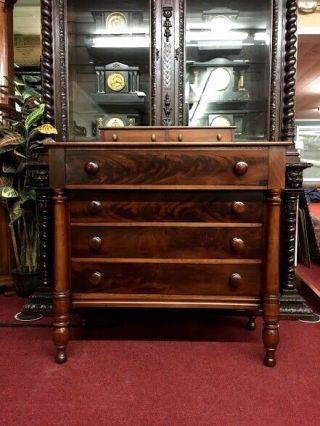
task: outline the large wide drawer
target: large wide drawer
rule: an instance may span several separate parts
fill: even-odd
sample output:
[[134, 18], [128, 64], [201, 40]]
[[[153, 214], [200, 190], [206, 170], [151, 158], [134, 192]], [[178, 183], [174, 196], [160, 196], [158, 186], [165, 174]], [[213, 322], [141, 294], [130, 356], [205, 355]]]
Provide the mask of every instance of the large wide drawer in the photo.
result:
[[262, 264], [218, 264], [164, 263], [129, 263], [125, 261], [116, 263], [111, 261], [92, 263], [72, 261], [71, 284], [72, 292], [91, 293], [134, 294], [184, 295], [260, 296], [262, 284]]
[[262, 223], [264, 219], [264, 213], [265, 207], [263, 201], [264, 197], [262, 191], [252, 191], [248, 192], [240, 191], [227, 191], [223, 192], [217, 191], [103, 191], [96, 190], [86, 191], [74, 190], [68, 194], [70, 201], [70, 217], [71, 223], [89, 223], [156, 222], [212, 222], [227, 223], [231, 222], [250, 223]]
[[112, 189], [117, 188], [139, 189], [174, 188], [201, 188], [222, 186], [227, 187], [235, 186], [240, 187], [248, 187], [266, 188], [268, 181], [268, 148], [254, 149], [218, 149], [196, 148], [174, 149], [170, 148], [164, 149], [136, 149], [124, 148], [122, 149], [82, 149], [67, 149], [66, 154], [66, 184], [71, 186], [78, 185], [98, 186], [103, 185]]
[[212, 127], [208, 128], [173, 127], [169, 128], [149, 127], [137, 128], [139, 127], [132, 128], [110, 128], [100, 129], [101, 141], [110, 142], [189, 142], [221, 142], [232, 141], [234, 137], [234, 130], [232, 127], [228, 128], [216, 128]]
[[139, 224], [129, 223], [125, 225], [121, 224], [117, 226], [71, 226], [71, 256], [80, 258], [91, 257], [114, 258], [143, 258], [150, 259], [154, 258], [167, 259], [226, 259], [230, 258], [249, 259], [260, 259], [262, 255], [262, 225], [249, 226], [245, 227], [231, 226], [227, 227], [218, 225], [209, 226], [205, 224], [201, 226], [177, 224]]

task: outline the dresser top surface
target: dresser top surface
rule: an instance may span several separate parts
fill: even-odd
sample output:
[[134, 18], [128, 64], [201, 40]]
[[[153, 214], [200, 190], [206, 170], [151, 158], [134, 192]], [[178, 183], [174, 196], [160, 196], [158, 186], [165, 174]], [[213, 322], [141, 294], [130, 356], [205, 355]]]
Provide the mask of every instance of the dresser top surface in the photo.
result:
[[127, 147], [139, 147], [160, 148], [165, 146], [170, 147], [201, 147], [228, 148], [251, 147], [255, 149], [265, 147], [283, 147], [293, 145], [289, 142], [272, 142], [264, 141], [254, 142], [250, 141], [226, 142], [129, 142], [110, 142], [88, 141], [76, 142], [78, 141], [62, 142], [45, 142], [44, 145], [53, 148], [59, 148], [63, 147], [70, 148], [74, 147], [83, 148], [85, 147], [90, 148], [105, 148], [110, 147], [114, 148]]

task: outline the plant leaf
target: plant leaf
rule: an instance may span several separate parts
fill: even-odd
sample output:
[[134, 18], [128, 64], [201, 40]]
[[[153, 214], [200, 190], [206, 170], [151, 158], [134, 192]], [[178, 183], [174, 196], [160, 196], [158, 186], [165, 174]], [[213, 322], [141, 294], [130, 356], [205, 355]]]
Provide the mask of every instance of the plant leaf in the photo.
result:
[[[45, 124], [42, 125], [32, 129], [29, 134], [29, 140], [31, 140], [39, 133], [41, 133], [43, 135], [55, 135], [58, 133], [55, 127], [54, 127], [50, 124], [45, 123]], [[34, 141], [37, 142], [43, 142], [41, 141]]]
[[1, 191], [1, 197], [6, 198], [16, 198], [20, 195], [19, 194], [16, 189], [10, 186], [4, 186]]
[[24, 215], [24, 211], [21, 205], [21, 200], [16, 201], [10, 211], [10, 224], [12, 224], [18, 220]]
[[50, 135], [54, 135], [58, 134], [58, 132], [56, 128], [50, 124], [48, 123], [46, 123], [38, 127], [38, 131], [42, 134]]
[[24, 100], [24, 106], [28, 107], [32, 109], [36, 108], [37, 107], [41, 104], [40, 95], [36, 93], [36, 91], [35, 90], [34, 95], [31, 95], [27, 96]]
[[14, 174], [18, 172], [18, 171], [17, 167], [13, 164], [9, 163], [3, 163], [2, 165], [2, 169], [3, 173], [8, 174]]
[[13, 179], [5, 176], [0, 176], [0, 188], [3, 187], [7, 186], [11, 186], [13, 182]]
[[[21, 77], [15, 76], [13, 80], [14, 85], [17, 86], [25, 86], [25, 82], [20, 78]], [[6, 77], [4, 78], [8, 79], [6, 80], [10, 82], [10, 80]]]
[[0, 154], [1, 154], [8, 151], [13, 150], [18, 146], [24, 144], [26, 141], [24, 136], [19, 133], [15, 132], [11, 132], [3, 136], [0, 140]]
[[39, 92], [32, 87], [28, 86], [24, 86], [26, 87], [22, 90], [22, 95], [24, 100], [26, 100], [30, 97], [39, 98], [40, 96]]
[[27, 131], [28, 131], [30, 127], [40, 119], [43, 115], [45, 108], [45, 104], [40, 104], [37, 108], [32, 111], [27, 117], [25, 121], [25, 127]]

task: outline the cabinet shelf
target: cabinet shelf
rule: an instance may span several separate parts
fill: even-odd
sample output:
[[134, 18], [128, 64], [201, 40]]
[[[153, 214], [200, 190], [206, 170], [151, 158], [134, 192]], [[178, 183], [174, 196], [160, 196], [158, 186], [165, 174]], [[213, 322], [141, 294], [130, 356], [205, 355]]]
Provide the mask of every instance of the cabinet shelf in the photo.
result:
[[139, 95], [136, 93], [117, 94], [109, 93], [95, 93], [90, 95], [94, 101], [98, 104], [105, 105], [118, 105], [131, 106], [144, 107], [146, 95]]

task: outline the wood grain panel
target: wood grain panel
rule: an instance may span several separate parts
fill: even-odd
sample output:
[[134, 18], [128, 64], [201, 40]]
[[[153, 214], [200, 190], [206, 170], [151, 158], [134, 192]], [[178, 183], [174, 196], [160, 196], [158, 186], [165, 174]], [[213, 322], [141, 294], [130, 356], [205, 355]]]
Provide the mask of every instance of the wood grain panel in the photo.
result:
[[217, 296], [185, 295], [181, 296], [171, 295], [162, 295], [152, 294], [146, 295], [132, 294], [116, 294], [102, 292], [98, 293], [73, 293], [72, 304], [73, 308], [99, 308], [103, 307], [140, 308], [167, 308], [210, 309], [225, 309], [248, 310], [257, 310], [261, 305], [260, 300], [260, 296]]
[[[72, 223], [85, 223], [89, 221], [93, 223], [106, 222], [186, 222], [217, 222], [226, 223], [230, 222], [251, 223], [262, 223], [264, 209], [262, 192], [254, 191], [250, 192], [188, 191], [91, 191], [71, 191], [69, 195], [70, 203], [70, 215]], [[243, 203], [237, 210], [238, 203]]]
[[195, 259], [199, 258], [216, 259], [226, 258], [255, 259], [261, 258], [262, 246], [262, 226], [245, 228], [237, 227], [226, 228], [222, 227], [192, 227], [170, 226], [128, 226], [86, 227], [72, 226], [71, 231], [71, 256], [77, 257], [140, 258], [176, 258]]
[[[85, 263], [72, 261], [72, 291], [77, 292], [101, 292], [123, 294], [196, 295], [255, 296], [259, 296], [261, 289], [261, 265], [223, 264], [211, 265], [201, 264], [197, 265], [189, 264], [158, 264], [108, 263]], [[90, 284], [90, 277], [97, 272], [101, 273], [101, 281], [96, 285]], [[231, 276], [236, 273], [240, 274], [244, 281], [234, 286], [231, 282]]]
[[[67, 157], [66, 172], [68, 185], [105, 185], [120, 186], [159, 185], [177, 185], [195, 187], [209, 185], [225, 185], [250, 186], [254, 185], [264, 187], [268, 184], [268, 150], [263, 148], [259, 149], [211, 149], [194, 149], [154, 149], [84, 150], [67, 150], [66, 157]], [[248, 171], [239, 176], [234, 170], [238, 163], [248, 165]], [[89, 174], [88, 167], [92, 165], [92, 169]]]
[[234, 128], [216, 128], [212, 127], [208, 128], [174, 127], [169, 128], [159, 127], [135, 127], [134, 129], [130, 128], [108, 128], [100, 130], [101, 141], [108, 142], [164, 142], [203, 142], [232, 141], [234, 138]]

